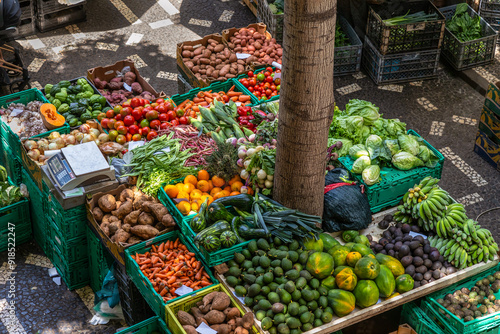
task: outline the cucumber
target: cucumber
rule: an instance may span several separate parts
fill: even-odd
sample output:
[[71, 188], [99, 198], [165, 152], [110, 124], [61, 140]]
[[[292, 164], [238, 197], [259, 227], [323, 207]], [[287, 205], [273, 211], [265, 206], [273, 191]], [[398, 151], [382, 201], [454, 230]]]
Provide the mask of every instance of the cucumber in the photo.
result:
[[239, 194], [239, 195], [223, 197], [218, 199], [212, 202], [214, 203], [211, 204], [218, 203], [225, 207], [228, 206], [232, 206], [238, 208], [238, 209], [246, 212], [250, 212], [251, 211], [254, 200], [252, 196], [247, 194]]

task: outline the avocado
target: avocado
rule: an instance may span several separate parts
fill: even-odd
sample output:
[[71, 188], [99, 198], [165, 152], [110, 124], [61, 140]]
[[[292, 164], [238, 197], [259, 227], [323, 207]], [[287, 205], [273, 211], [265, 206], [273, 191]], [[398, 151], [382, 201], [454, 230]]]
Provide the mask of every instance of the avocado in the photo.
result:
[[308, 302], [314, 300], [314, 295], [313, 290], [309, 290], [305, 289], [301, 291], [302, 298]]
[[314, 318], [312, 313], [310, 312], [304, 312], [306, 313], [302, 313], [299, 318], [302, 324], [311, 322], [313, 319]]
[[295, 292], [294, 290], [292, 294], [291, 292], [292, 299], [293, 301], [297, 301], [301, 298], [301, 294], [300, 290], [296, 289], [295, 288]]
[[333, 309], [329, 306], [325, 308], [324, 308], [323, 312], [327, 312], [333, 315]]
[[283, 289], [278, 292], [278, 293], [280, 297], [281, 302], [286, 305], [290, 303], [292, 298], [291, 295], [285, 290]]
[[245, 260], [242, 264], [242, 266], [241, 267], [247, 270], [253, 267], [253, 265], [251, 261], [247, 260]]
[[281, 267], [285, 272], [292, 269], [293, 265], [292, 261], [286, 258], [285, 258], [281, 260]]
[[281, 334], [290, 334], [290, 330], [288, 326], [284, 323], [280, 323], [277, 328], [278, 333]]
[[300, 272], [301, 271], [304, 269], [302, 265], [299, 263], [295, 263], [292, 268], [293, 269], [294, 269]]
[[324, 311], [321, 317], [322, 322], [324, 323], [328, 323], [332, 321], [333, 317], [332, 313], [328, 312]]
[[275, 315], [273, 319], [274, 325], [278, 325], [285, 322], [285, 315], [283, 313], [279, 313]]
[[240, 283], [240, 279], [239, 281], [236, 277], [232, 276], [227, 276], [226, 279], [227, 282], [230, 287], [234, 287]]
[[244, 282], [249, 283], [247, 284], [251, 284], [255, 283], [256, 279], [256, 276], [255, 275], [247, 274], [243, 274], [242, 277]]
[[289, 247], [289, 250], [294, 251], [298, 250], [300, 245], [299, 246], [299, 242], [297, 240], [293, 240], [292, 243], [290, 243], [288, 247]]
[[257, 247], [261, 250], [266, 251], [270, 250], [270, 246], [266, 239], [261, 238], [257, 240]]
[[269, 334], [278, 334], [277, 328], [278, 327], [274, 326], [272, 327], [268, 330]]
[[268, 300], [264, 299], [260, 300], [259, 300], [258, 304], [260, 309], [266, 311], [270, 309], [272, 305], [271, 304]]
[[258, 248], [256, 240], [251, 240], [248, 245], [247, 247], [250, 252], [253, 253], [257, 252]]
[[324, 308], [326, 308], [328, 305], [328, 300], [326, 296], [320, 296], [318, 300], [319, 307]]
[[275, 303], [273, 304], [271, 310], [272, 308], [273, 313], [277, 314], [279, 313], [283, 313], [285, 306], [283, 304], [279, 303]]
[[296, 302], [291, 302], [288, 307], [288, 313], [292, 316], [297, 316], [299, 313], [299, 309], [300, 305]]
[[312, 311], [315, 311], [318, 307], [318, 303], [314, 300], [307, 303], [307, 305], [308, 309]]
[[260, 266], [259, 266], [255, 268], [255, 273], [258, 275], [264, 274], [266, 271], [265, 269]]
[[270, 310], [267, 310], [266, 315], [266, 317], [273, 318], [274, 316], [274, 311], [273, 313], [272, 309], [268, 309]]
[[286, 251], [278, 250], [276, 253], [276, 257], [281, 260], [288, 257], [288, 252]]
[[252, 267], [252, 268], [247, 269], [246, 272], [247, 274], [251, 274], [254, 275], [255, 273], [255, 268]]
[[262, 276], [263, 278], [263, 280], [264, 284], [268, 284], [272, 282], [273, 282], [274, 278], [273, 272], [267, 272]]
[[270, 282], [272, 283], [268, 283], [270, 284], [268, 285], [271, 291], [271, 292], [275, 292], [279, 284], [278, 284], [275, 282]]
[[279, 302], [280, 300], [279, 295], [275, 292], [271, 292], [267, 295], [267, 299], [268, 299], [270, 303], [274, 304]]
[[265, 285], [264, 283], [264, 279], [263, 275], [259, 276], [258, 276], [255, 281], [254, 283], [259, 284], [261, 287]]
[[316, 319], [320, 319], [323, 313], [322, 309], [319, 308], [315, 310], [314, 313], [314, 318]]
[[239, 297], [245, 297], [247, 293], [247, 291], [243, 286], [239, 285], [234, 288], [235, 290], [236, 295]]
[[254, 303], [254, 299], [248, 296], [247, 295], [244, 299], [244, 304], [249, 307], [251, 307]]
[[261, 295], [267, 296], [270, 292], [270, 290], [269, 286], [262, 286], [261, 290], [260, 294], [261, 292]]
[[328, 294], [328, 289], [326, 287], [322, 286], [321, 286], [316, 290], [319, 292], [320, 296], [327, 296]]
[[319, 327], [323, 325], [323, 324], [322, 320], [318, 319], [315, 319], [313, 323], [314, 328], [315, 327]]
[[312, 279], [312, 275], [306, 270], [302, 270], [301, 272], [300, 270], [300, 276], [303, 277], [308, 281], [310, 281]]
[[278, 247], [282, 245], [282, 244], [281, 240], [277, 237], [274, 237], [273, 241], [274, 245], [274, 246]]
[[305, 251], [303, 252], [299, 255], [299, 263], [303, 265], [305, 265], [307, 262], [309, 257], [309, 253]]
[[307, 281], [306, 278], [302, 277], [300, 277], [296, 280], [295, 285], [297, 289], [302, 289], [307, 285]]
[[[299, 272], [297, 270], [293, 269], [285, 272], [285, 277], [291, 280], [297, 280], [300, 276]], [[319, 283], [318, 281], [318, 285], [319, 287]]]
[[277, 248], [279, 249], [277, 250], [284, 251], [288, 252], [289, 248], [285, 245], [281, 245]]
[[257, 255], [261, 257], [262, 256], [266, 256], [267, 254], [266, 252], [262, 250], [258, 250], [257, 253]]
[[302, 332], [306, 332], [312, 330], [314, 328], [313, 325], [314, 324], [308, 323], [304, 324], [301, 327]]
[[259, 266], [259, 264], [260, 256], [257, 255], [252, 258], [252, 263], [253, 267], [255, 267]]
[[307, 309], [307, 302], [302, 298], [300, 298], [298, 302], [300, 306], [306, 306]]
[[255, 314], [256, 319], [260, 321], [262, 321], [262, 319], [264, 319], [266, 312], [262, 310], [258, 310]]
[[311, 287], [313, 289], [318, 289], [320, 285], [320, 283], [318, 279], [314, 278], [309, 281], [310, 288]]
[[275, 282], [279, 284], [284, 284], [289, 280], [283, 276], [279, 276], [281, 277], [275, 277], [274, 282]]
[[271, 263], [270, 259], [266, 256], [261, 256], [259, 260], [259, 265], [263, 268], [265, 269], [269, 267]]
[[299, 255], [297, 252], [293, 251], [288, 251], [288, 258], [294, 263], [298, 261]]
[[284, 272], [282, 268], [280, 267], [275, 267], [273, 273], [274, 271], [274, 276], [279, 277], [279, 276], [283, 276], [284, 274]]
[[247, 250], [249, 249], [246, 249], [242, 251], [242, 253], [247, 260], [249, 260], [254, 256]]
[[292, 294], [295, 290], [295, 283], [292, 281], [288, 281], [285, 285], [285, 289], [288, 293]]
[[291, 317], [286, 320], [286, 324], [289, 328], [293, 329], [295, 328], [299, 328], [301, 325], [301, 323], [299, 319], [292, 317]]
[[318, 291], [316, 290], [312, 290], [313, 292], [314, 300], [318, 300], [320, 297], [320, 295]]
[[280, 267], [281, 265], [281, 260], [275, 259], [277, 260], [273, 260], [271, 263], [271, 267], [276, 268], [276, 267]]
[[235, 262], [239, 264], [244, 263], [242, 262], [246, 259], [244, 255], [240, 253], [235, 253], [234, 258]]
[[227, 273], [227, 275], [236, 277], [236, 278], [240, 276], [241, 274], [241, 270], [239, 268], [235, 267], [230, 267]]
[[261, 300], [265, 300], [267, 298], [262, 295], [259, 295], [254, 298], [254, 302], [257, 303]]
[[260, 294], [261, 290], [261, 286], [258, 284], [254, 284], [256, 283], [252, 284], [248, 290], [248, 296], [250, 297], [254, 297]]
[[265, 317], [261, 322], [261, 326], [263, 330], [267, 330], [272, 327], [273, 323], [271, 318], [267, 317]]

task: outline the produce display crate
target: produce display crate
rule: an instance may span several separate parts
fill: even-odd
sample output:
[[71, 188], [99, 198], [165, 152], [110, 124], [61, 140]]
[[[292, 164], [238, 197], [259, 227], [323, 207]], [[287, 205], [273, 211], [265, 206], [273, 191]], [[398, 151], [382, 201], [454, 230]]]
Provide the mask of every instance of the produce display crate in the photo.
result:
[[193, 89], [193, 88], [184, 77], [180, 74], [177, 75], [178, 89], [178, 95], [181, 95], [186, 93]]
[[48, 219], [48, 237], [58, 249], [61, 254], [67, 262], [71, 263], [83, 260], [87, 260], [89, 255], [88, 251], [87, 240], [87, 236], [88, 235], [84, 234], [75, 238], [68, 239], [64, 237], [58, 227], [50, 217]]
[[[231, 293], [222, 285], [218, 284], [195, 295], [192, 295], [181, 300], [172, 303], [167, 306], [167, 317], [166, 321], [173, 334], [186, 334], [186, 332], [177, 318], [177, 312], [182, 311], [189, 312], [191, 308], [195, 306], [205, 296], [212, 292], [218, 291], [226, 293], [230, 297], [231, 301], [231, 306], [238, 308], [242, 317], [246, 312], [239, 305], [235, 300]], [[259, 331], [254, 324], [252, 331], [254, 334], [258, 334]]]
[[390, 55], [383, 55], [377, 50], [368, 37], [365, 37], [365, 41], [362, 56], [362, 64], [367, 73], [377, 85], [382, 84], [405, 82], [436, 78], [438, 74], [438, 69], [440, 53], [439, 49], [412, 52]]
[[404, 7], [403, 16], [407, 12], [411, 14], [416, 12], [423, 11], [428, 14], [436, 13], [439, 17], [437, 20], [413, 24], [406, 24], [391, 26], [386, 25], [382, 20], [390, 18], [380, 14], [386, 12], [384, 5], [374, 5], [369, 8], [366, 36], [370, 39], [380, 54], [384, 55], [404, 53], [425, 50], [435, 50], [440, 48], [443, 40], [445, 25], [445, 18], [435, 5], [429, 1], [409, 1], [402, 3]]
[[[483, 37], [467, 42], [462, 42], [452, 33], [446, 27], [443, 43], [442, 52], [443, 56], [455, 70], [460, 71], [493, 62], [495, 58], [496, 45], [498, 36], [496, 31], [481, 17], [480, 25], [481, 25]], [[448, 20], [452, 18], [456, 9], [456, 5], [440, 8], [440, 10], [446, 18]], [[479, 15], [468, 5], [468, 12], [471, 17]]]
[[8, 175], [15, 184], [21, 183], [22, 175], [22, 165], [19, 159], [12, 151], [9, 147], [6, 141], [2, 137], [0, 140], [2, 143], [2, 150], [0, 153], [2, 155], [1, 160], [3, 163], [3, 165], [6, 169]]
[[59, 274], [66, 284], [69, 290], [73, 290], [78, 289], [85, 286], [89, 284], [90, 275], [89, 274], [89, 267], [87, 259], [71, 263], [68, 263], [60, 252], [57, 247], [53, 242], [49, 240], [47, 254], [56, 268]]
[[[25, 242], [29, 241], [31, 238], [32, 230], [31, 226], [29, 204], [27, 199], [23, 198], [18, 202], [2, 208], [0, 208], [0, 252], [6, 251], [8, 249], [16, 247]], [[9, 177], [8, 181], [10, 185], [15, 185]]]
[[103, 281], [107, 274], [114, 267], [112, 267], [114, 260], [108, 252], [104, 248], [99, 239], [88, 225], [86, 231], [87, 238], [87, 242], [89, 265], [90, 285], [94, 292], [101, 291]]
[[[223, 40], [224, 44], [228, 45], [229, 42], [231, 37], [241, 29], [244, 28], [250, 29], [252, 28], [254, 29], [261, 34], [266, 36], [266, 40], [271, 40], [272, 36], [267, 30], [267, 25], [263, 23], [253, 23], [251, 24], [250, 24], [246, 27], [235, 28], [231, 28], [223, 30], [222, 35]], [[230, 47], [229, 50], [233, 51]]]
[[496, 14], [500, 16], [500, 1], [496, 0], [481, 0], [479, 8], [480, 14], [483, 17], [484, 12], [488, 12], [492, 14]]
[[49, 13], [59, 12], [80, 5], [85, 5], [86, 1], [78, 3], [79, 4], [73, 5], [67, 5], [59, 3], [58, 0], [36, 0], [37, 12], [40, 14], [51, 14]]
[[340, 25], [343, 32], [348, 38], [350, 45], [335, 48], [334, 53], [334, 75], [337, 76], [351, 74], [360, 70], [361, 62], [361, 55], [363, 44], [350, 24], [344, 17], [339, 15], [336, 23]]
[[[159, 200], [168, 210], [174, 219], [176, 223], [181, 229], [185, 235], [188, 231], [182, 227], [186, 225], [181, 223], [185, 220], [189, 221], [197, 214], [193, 214], [186, 216], [183, 215], [176, 206], [174, 202], [166, 193], [164, 189], [167, 184], [168, 183], [164, 183], [158, 191], [157, 195]], [[179, 179], [172, 180], [169, 184], [183, 183], [184, 178], [177, 178]], [[176, 96], [174, 95], [172, 99]]]
[[22, 181], [26, 186], [29, 193], [29, 204], [33, 233], [35, 240], [44, 251], [47, 252], [47, 243], [48, 239], [47, 235], [48, 223], [43, 207], [43, 200], [42, 193], [26, 171], [27, 170], [23, 170], [22, 175]]
[[425, 314], [423, 310], [418, 307], [415, 303], [411, 302], [403, 305], [401, 315], [401, 319], [400, 323], [406, 323], [410, 325], [419, 334], [444, 334], [440, 327], [436, 324]]
[[[491, 28], [497, 32], [500, 30], [500, 13], [493, 12], [487, 11], [481, 11], [480, 14], [483, 19], [491, 26]], [[497, 44], [500, 43], [500, 39], [497, 39]]]
[[500, 172], [500, 145], [498, 145], [489, 138], [484, 132], [478, 131], [475, 142], [474, 151], [494, 168]]
[[[34, 1], [32, 0], [27, 0], [25, 1], [19, 1], [19, 3], [21, 11], [21, 15], [20, 19], [23, 20], [25, 19], [34, 17], [35, 13], [35, 8]], [[51, 1], [56, 1], [57, 3], [57, 0], [53, 0]]]
[[20, 23], [18, 27], [18, 33], [16, 37], [17, 38], [19, 38], [33, 35], [36, 31], [35, 21], [34, 16], [29, 18], [21, 19]]
[[[440, 179], [444, 163], [444, 156], [436, 149], [423, 139], [423, 143], [439, 158], [438, 164], [433, 168], [423, 167], [419, 167], [406, 171], [402, 171], [394, 168], [386, 167], [381, 167], [381, 178], [380, 182], [370, 186], [365, 185], [365, 192], [367, 195], [371, 210], [374, 213], [380, 211], [384, 208], [397, 205], [407, 191], [425, 177], [430, 176]], [[343, 166], [350, 171], [354, 162], [352, 158], [348, 156], [344, 156], [339, 159]], [[362, 176], [357, 174], [352, 174], [355, 180], [361, 184], [364, 184]], [[411, 134], [420, 137], [414, 130], [408, 130], [408, 134]]]
[[[36, 26], [41, 33], [45, 32], [66, 26], [84, 21], [86, 21], [86, 11], [87, 7], [86, 3], [82, 4], [80, 3], [72, 7], [58, 11], [50, 13], [42, 13], [38, 12], [36, 20]], [[49, 0], [53, 1], [57, 3], [57, 0]]]
[[193, 89], [184, 94], [176, 94], [171, 97], [172, 101], [177, 105], [188, 99], [191, 99], [197, 95], [201, 91], [206, 91], [219, 92], [221, 91], [228, 92], [230, 88], [234, 85], [235, 87], [234, 91], [241, 92], [245, 95], [249, 95], [251, 98], [251, 105], [258, 103], [258, 99], [249, 91], [235, 78], [220, 82], [215, 82], [211, 84], [207, 87]]
[[283, 42], [284, 22], [284, 14], [273, 14], [270, 8], [267, 0], [258, 0], [257, 9], [257, 17], [259, 21], [267, 25], [267, 29], [271, 35], [275, 38], [277, 42], [281, 44]]
[[490, 110], [489, 106], [485, 104], [482, 109], [479, 125], [479, 130], [488, 135], [488, 136], [495, 144], [500, 145], [500, 116], [496, 114], [491, 110]]
[[118, 332], [115, 334], [149, 334], [153, 333], [164, 334], [171, 334], [171, 333], [164, 323], [159, 317], [156, 316], [149, 319], [143, 321]]
[[496, 115], [500, 117], [500, 89], [497, 87], [500, 86], [500, 82], [496, 82], [498, 83], [490, 83], [486, 94], [484, 105], [484, 107], [486, 107], [490, 110]]
[[138, 289], [127, 274], [124, 267], [116, 263], [113, 267], [113, 272], [118, 284], [120, 302], [126, 323], [130, 326], [141, 322], [155, 316], [155, 314], [150, 307]]
[[254, 15], [255, 16], [259, 15], [258, 14], [258, 5], [256, 0], [243, 0], [243, 2], [250, 10]]
[[207, 289], [211, 288], [219, 283], [212, 273], [210, 269], [204, 265], [204, 268], [213, 284], [203, 288], [176, 298], [166, 303], [163, 302], [163, 298], [154, 290], [152, 284], [141, 271], [136, 261], [132, 259], [131, 255], [138, 253], [145, 253], [151, 249], [150, 245], [160, 243], [169, 240], [175, 240], [179, 238], [181, 243], [185, 245], [189, 251], [195, 253], [197, 259], [201, 259], [198, 249], [188, 242], [184, 235], [178, 231], [174, 231], [154, 238], [150, 240], [130, 247], [125, 250], [126, 256], [126, 267], [127, 273], [130, 277], [148, 303], [156, 314], [160, 316], [162, 319], [166, 319], [166, 305], [193, 295], [197, 295]]
[[[5, 108], [14, 103], [21, 103], [25, 105], [32, 101], [40, 101], [44, 103], [49, 103], [49, 102], [38, 88], [33, 88], [27, 90], [0, 97], [0, 108]], [[1, 136], [7, 143], [9, 148], [16, 157], [21, 157], [21, 142], [19, 136], [11, 130], [8, 124], [1, 122], [1, 128], [0, 130]], [[69, 126], [66, 122], [61, 128], [49, 131], [32, 137], [33, 138], [43, 137], [48, 136], [52, 132], [57, 131], [61, 133], [69, 133]]]
[[[491, 275], [500, 270], [500, 266], [498, 265], [474, 276], [449, 286], [439, 291], [429, 295], [426, 299], [427, 304], [424, 308], [424, 310], [429, 316], [434, 317], [441, 323], [443, 324], [447, 332], [459, 334], [488, 333], [499, 333], [500, 329], [500, 312], [496, 312], [468, 322], [464, 322], [438, 303], [437, 300], [446, 296], [446, 295], [464, 287], [469, 289], [475, 285], [476, 281]], [[496, 292], [495, 296], [500, 298], [500, 292]]]

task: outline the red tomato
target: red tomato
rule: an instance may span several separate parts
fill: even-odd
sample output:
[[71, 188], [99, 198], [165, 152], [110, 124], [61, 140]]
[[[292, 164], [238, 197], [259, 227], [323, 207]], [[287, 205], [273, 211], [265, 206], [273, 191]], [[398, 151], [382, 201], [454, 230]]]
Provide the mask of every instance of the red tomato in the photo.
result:
[[161, 104], [165, 102], [166, 101], [162, 98], [158, 98], [156, 101], [156, 103]]
[[265, 80], [266, 82], [271, 83], [273, 82], [273, 77], [269, 76], [267, 76]]
[[130, 99], [126, 101], [127, 102], [122, 103], [122, 107], [131, 107], [131, 101]]
[[254, 76], [254, 72], [252, 71], [250, 71], [247, 73], [248, 77], [253, 77]]
[[127, 142], [128, 142], [132, 140], [132, 134], [128, 133], [125, 135]]
[[122, 125], [119, 126], [115, 129], [117, 130], [119, 134], [123, 134], [123, 135], [127, 134], [128, 130], [126, 126]]
[[108, 124], [109, 120], [108, 118], [105, 118], [100, 121], [101, 122], [101, 126], [104, 128], [108, 128]]
[[157, 136], [158, 136], [157, 132], [153, 130], [151, 130], [147, 135], [147, 140], [149, 141], [153, 139]]
[[254, 92], [254, 87], [248, 87], [248, 89], [250, 92]]
[[271, 89], [267, 89], [265, 93], [266, 93], [266, 95], [270, 96], [273, 92]]
[[160, 130], [165, 130], [169, 128], [171, 126], [170, 123], [166, 122], [162, 122], [164, 123], [161, 123], [160, 128]]
[[187, 117], [183, 116], [179, 118], [179, 123], [185, 125], [185, 124], [189, 124], [189, 121]]
[[119, 144], [124, 145], [127, 141], [126, 137], [123, 135], [119, 134], [116, 138], [116, 142]]
[[168, 121], [174, 120], [176, 118], [176, 114], [175, 111], [171, 110], [170, 109], [167, 113], [168, 119]]
[[116, 105], [118, 106], [115, 106], [113, 110], [115, 115], [120, 114], [121, 109], [122, 111], [122, 106]]
[[149, 101], [145, 99], [141, 99], [143, 98], [139, 99], [140, 101], [140, 105], [143, 106], [147, 106], [145, 105], [149, 104]]
[[124, 117], [123, 121], [126, 126], [130, 126], [134, 124], [135, 120], [133, 116], [129, 115], [128, 115]]
[[128, 131], [130, 133], [133, 135], [136, 134], [138, 134], [140, 129], [137, 125], [133, 124], [134, 125], [129, 126]]
[[155, 109], [160, 105], [158, 103], [154, 102], [155, 103], [151, 103], [150, 106], [151, 108]]
[[120, 120], [116, 122], [114, 126], [115, 129], [118, 129], [118, 127], [123, 126], [124, 126], [124, 122]]
[[111, 118], [115, 117], [115, 114], [113, 110], [108, 110], [105, 115], [106, 115], [107, 118]]
[[139, 107], [140, 106], [144, 104], [141, 104], [141, 99], [139, 98], [133, 98], [131, 101], [130, 106], [133, 108]]
[[156, 109], [159, 113], [166, 113], [168, 110], [165, 104], [163, 103], [159, 105], [158, 106]]
[[254, 94], [255, 96], [260, 97], [261, 95], [260, 91], [255, 91]]
[[179, 125], [179, 121], [176, 117], [176, 119], [174, 119], [171, 121], [171, 125], [174, 127]]
[[244, 79], [242, 79], [241, 82], [243, 86], [248, 88], [249, 87], [249, 83], [248, 80]]
[[122, 108], [121, 112], [119, 113], [123, 115], [122, 112], [125, 111], [126, 113], [126, 115], [130, 115], [133, 110], [131, 107], [126, 107]]
[[169, 118], [167, 113], [161, 113], [160, 115], [159, 113], [158, 120], [162, 122], [166, 122], [170, 119]]
[[267, 71], [267, 69], [265, 73], [264, 71], [264, 76], [266, 77], [271, 76], [269, 75], [273, 72], [271, 71]]
[[278, 78], [274, 80], [274, 82], [276, 85], [280, 85], [281, 83], [281, 78]]
[[276, 85], [272, 84], [271, 86], [270, 84], [270, 89], [274, 91], [276, 90]]
[[122, 120], [122, 116], [123, 115], [119, 114], [114, 117], [116, 119], [114, 120], [121, 121]]
[[151, 130], [147, 125], [146, 127], [142, 127], [141, 132], [141, 133], [143, 136], [147, 136], [147, 135]]
[[131, 116], [137, 121], [138, 121], [142, 118], [142, 114], [140, 110], [136, 108], [132, 111]]
[[253, 78], [249, 80], [249, 85], [251, 86], [255, 86], [257, 83], [255, 78]]
[[132, 136], [132, 141], [140, 141], [142, 138], [143, 137], [139, 134], [137, 133], [133, 135]]
[[127, 109], [129, 108], [123, 108], [120, 112], [120, 114], [122, 117], [123, 120], [125, 117], [129, 115], [129, 113], [127, 113]]
[[146, 113], [146, 119], [150, 121], [154, 120], [158, 118], [158, 112], [155, 110], [151, 110]]
[[107, 125], [109, 129], [115, 129], [115, 125], [117, 121], [113, 118], [114, 119], [109, 119]]
[[169, 101], [171, 100], [165, 102], [165, 106], [166, 106], [168, 110], [173, 110], [175, 106], [174, 105], [173, 101]]
[[154, 119], [156, 120], [152, 120], [150, 123], [150, 127], [153, 129], [158, 129], [160, 127], [161, 123], [158, 119]]

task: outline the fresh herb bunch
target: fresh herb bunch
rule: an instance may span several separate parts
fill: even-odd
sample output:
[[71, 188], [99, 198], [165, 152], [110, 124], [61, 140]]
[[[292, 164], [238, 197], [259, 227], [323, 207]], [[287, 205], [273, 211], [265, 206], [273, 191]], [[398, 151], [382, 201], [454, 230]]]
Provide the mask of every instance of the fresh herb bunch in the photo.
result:
[[473, 18], [469, 15], [468, 11], [468, 7], [467, 3], [461, 3], [456, 6], [455, 13], [451, 20], [446, 21], [446, 27], [462, 42], [478, 39], [482, 37], [482, 29], [480, 23], [481, 19], [479, 15], [477, 15]]
[[417, 12], [418, 13], [409, 14], [409, 10], [405, 15], [403, 15], [384, 20], [383, 22], [388, 26], [401, 25], [411, 24], [425, 22], [439, 19], [437, 13], [427, 14], [423, 11]]
[[236, 163], [238, 159], [238, 152], [235, 146], [230, 143], [224, 142], [217, 143], [217, 149], [209, 156], [205, 158], [208, 164], [207, 170], [211, 176], [215, 175], [225, 180], [229, 180], [236, 175], [239, 175], [239, 171], [238, 167]]
[[343, 31], [339, 23], [337, 22], [336, 26], [335, 37], [335, 47], [341, 47], [348, 46], [350, 45], [349, 40], [349, 39], [345, 33]]
[[279, 14], [283, 14], [284, 10], [284, 0], [277, 0], [273, 1], [270, 1], [269, 6], [271, 10], [272, 13], [276, 15]]

